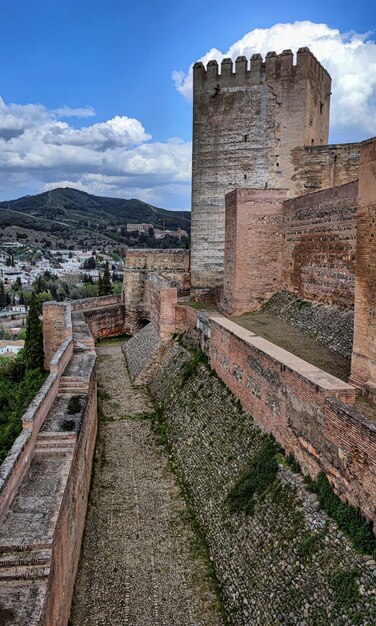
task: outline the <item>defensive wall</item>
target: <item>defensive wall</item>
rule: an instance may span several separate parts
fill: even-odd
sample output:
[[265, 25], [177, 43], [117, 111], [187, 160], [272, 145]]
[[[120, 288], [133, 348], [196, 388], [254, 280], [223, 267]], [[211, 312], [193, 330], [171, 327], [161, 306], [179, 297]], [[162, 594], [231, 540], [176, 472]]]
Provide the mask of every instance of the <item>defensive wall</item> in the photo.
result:
[[226, 226], [222, 309], [232, 316], [257, 309], [275, 293], [284, 290], [293, 292], [304, 298], [337, 306], [343, 309], [354, 309], [355, 265], [357, 253], [356, 237], [358, 214], [358, 183], [354, 182], [296, 198], [286, 199], [287, 190], [237, 189], [226, 195]]
[[[249, 472], [251, 462], [265, 444], [265, 436], [250, 413], [244, 409], [217, 376], [204, 364], [198, 364], [193, 355], [199, 346], [201, 331], [191, 330], [170, 345], [149, 380], [151, 392], [163, 417], [164, 431], [168, 437], [170, 454], [179, 477], [184, 483], [209, 548], [211, 561], [221, 587], [221, 596], [231, 623], [235, 626], [264, 626], [268, 624], [337, 624], [373, 623], [375, 617], [375, 561], [360, 556], [336, 525], [318, 506], [317, 497], [305, 489], [302, 477], [293, 473], [286, 463], [280, 462], [276, 481], [264, 497], [255, 498], [254, 510], [249, 514], [233, 509], [230, 497], [237, 482]], [[332, 580], [339, 572], [346, 575], [355, 574], [362, 586], [359, 596], [340, 605], [332, 586]], [[143, 343], [138, 347], [141, 354], [144, 348]], [[203, 318], [200, 324], [208, 324]]]
[[94, 341], [79, 305], [75, 305], [76, 311], [67, 303], [51, 303], [44, 304], [44, 339], [50, 374], [22, 418], [23, 430], [14, 443], [0, 470], [0, 622], [5, 626], [63, 626], [67, 625], [85, 520], [97, 426], [97, 407]]
[[[376, 427], [374, 421], [355, 406], [356, 387], [340, 380], [217, 313], [206, 313], [182, 304], [175, 305], [171, 300], [171, 310], [168, 316], [169, 322], [175, 316], [175, 327], [170, 326], [170, 340], [174, 334], [183, 334], [194, 328], [200, 333], [200, 345], [209, 358], [210, 365], [254, 419], [256, 424], [264, 431], [272, 433], [288, 454], [292, 453], [305, 471], [315, 478], [319, 472], [324, 472], [339, 495], [354, 506], [359, 507], [367, 518], [376, 521]], [[137, 372], [143, 383], [148, 382], [155, 372], [155, 361], [168, 351], [168, 335], [158, 335], [158, 327], [151, 324], [130, 341], [126, 348], [129, 364], [141, 351], [144, 364], [154, 361], [154, 367], [144, 371], [142, 377], [142, 366]], [[148, 339], [143, 348], [144, 337]], [[160, 347], [166, 345], [163, 353]]]
[[230, 59], [224, 59], [219, 67], [217, 61], [209, 61], [206, 69], [202, 63], [196, 63], [193, 70], [193, 151], [192, 174], [192, 259], [191, 263], [193, 295], [201, 300], [204, 292], [222, 285], [225, 235], [225, 195], [234, 189], [251, 188], [287, 189], [287, 197], [299, 196], [358, 180], [360, 144], [327, 145], [331, 88], [331, 77], [306, 47], [297, 51], [295, 66], [290, 49], [277, 56], [275, 52], [268, 53], [264, 62], [260, 55], [253, 55], [249, 63], [245, 57], [240, 57], [234, 62]]
[[181, 297], [188, 296], [190, 289], [190, 255], [188, 250], [170, 249], [166, 250], [144, 249], [129, 249], [126, 255], [123, 279], [123, 290], [126, 315], [125, 324], [125, 332], [132, 334], [141, 328], [150, 318], [151, 313], [150, 300], [150, 291], [151, 277], [156, 276], [170, 286], [177, 289], [177, 294]]

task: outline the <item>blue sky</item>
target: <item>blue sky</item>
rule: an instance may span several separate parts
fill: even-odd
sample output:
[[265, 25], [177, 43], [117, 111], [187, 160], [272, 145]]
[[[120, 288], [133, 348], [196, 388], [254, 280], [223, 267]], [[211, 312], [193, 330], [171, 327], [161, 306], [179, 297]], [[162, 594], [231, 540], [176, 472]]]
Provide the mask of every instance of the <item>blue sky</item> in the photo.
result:
[[[328, 69], [339, 76], [345, 67], [350, 78], [340, 87], [331, 139], [337, 141], [361, 139], [376, 133], [373, 125], [376, 109], [376, 85], [366, 72], [376, 75], [375, 10], [372, 2], [362, 0], [356, 4], [345, 2], [255, 2], [193, 1], [137, 2], [110, 0], [66, 0], [59, 2], [52, 0], [19, 0], [13, 4], [0, 0], [1, 13], [0, 32], [1, 67], [0, 72], [0, 95], [3, 101], [0, 111], [0, 199], [41, 191], [59, 184], [70, 184], [94, 193], [126, 197], [135, 196], [168, 208], [189, 208], [189, 162], [191, 131], [191, 114], [189, 66], [214, 48], [219, 55], [251, 48], [260, 40], [263, 54], [270, 40], [276, 49], [286, 31], [270, 30], [277, 23], [311, 22], [328, 26], [327, 32], [318, 30], [318, 37], [304, 26], [294, 25], [291, 44], [282, 47], [298, 47], [306, 32], [316, 41], [315, 56], [333, 54], [339, 59], [345, 50], [347, 57]], [[266, 29], [261, 39], [254, 35], [241, 45], [242, 38], [256, 29]], [[345, 36], [350, 31], [368, 34], [359, 40], [355, 35]], [[176, 85], [171, 75], [174, 71], [182, 72]], [[363, 91], [363, 84], [369, 90], [356, 100], [354, 94]], [[362, 66], [357, 78], [354, 68], [358, 62]], [[355, 81], [362, 81], [361, 89]]]

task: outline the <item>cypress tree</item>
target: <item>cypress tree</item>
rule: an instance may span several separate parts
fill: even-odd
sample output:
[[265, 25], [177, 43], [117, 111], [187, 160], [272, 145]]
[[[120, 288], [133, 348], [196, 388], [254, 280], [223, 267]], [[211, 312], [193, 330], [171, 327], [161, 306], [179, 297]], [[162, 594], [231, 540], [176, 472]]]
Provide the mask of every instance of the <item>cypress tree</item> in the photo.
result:
[[43, 339], [42, 324], [39, 318], [39, 305], [35, 293], [32, 292], [30, 300], [28, 317], [27, 322], [24, 355], [25, 364], [27, 369], [37, 369], [44, 370], [44, 358]]
[[5, 293], [4, 284], [2, 281], [0, 284], [0, 309], [6, 307], [7, 303], [7, 298]]
[[99, 295], [105, 296], [107, 295], [111, 295], [112, 293], [112, 288], [111, 279], [108, 260], [106, 261], [104, 270], [103, 277], [101, 281], [99, 289], [100, 289]]

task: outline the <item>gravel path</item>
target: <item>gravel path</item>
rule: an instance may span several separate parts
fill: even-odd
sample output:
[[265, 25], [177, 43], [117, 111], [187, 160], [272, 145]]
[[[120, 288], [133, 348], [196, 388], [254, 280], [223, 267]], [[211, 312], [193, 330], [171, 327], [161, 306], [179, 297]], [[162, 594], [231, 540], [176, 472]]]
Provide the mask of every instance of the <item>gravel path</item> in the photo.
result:
[[101, 421], [82, 552], [75, 590], [70, 625], [80, 626], [223, 626], [218, 605], [201, 551], [197, 547], [197, 542], [186, 507], [175, 479], [169, 468], [165, 453], [156, 445], [148, 419], [140, 419], [140, 414], [152, 411], [152, 405], [147, 392], [132, 387], [119, 344], [109, 344], [98, 347], [98, 378], [101, 402]]

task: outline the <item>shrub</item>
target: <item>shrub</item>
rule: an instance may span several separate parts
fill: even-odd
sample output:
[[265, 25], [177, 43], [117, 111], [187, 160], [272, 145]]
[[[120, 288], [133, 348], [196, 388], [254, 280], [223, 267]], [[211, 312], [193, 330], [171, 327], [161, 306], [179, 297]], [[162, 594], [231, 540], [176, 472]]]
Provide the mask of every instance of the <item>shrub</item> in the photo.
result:
[[312, 481], [311, 486], [318, 495], [320, 506], [336, 521], [338, 525], [351, 539], [355, 548], [364, 553], [372, 553], [376, 554], [376, 538], [372, 530], [372, 525], [366, 521], [359, 509], [357, 509], [344, 502], [334, 493], [330, 484], [325, 475], [321, 473], [316, 482]]
[[335, 594], [337, 604], [344, 606], [348, 606], [359, 600], [359, 589], [357, 581], [358, 572], [354, 569], [350, 570], [338, 570], [330, 577], [329, 582], [330, 585]]
[[274, 438], [268, 437], [259, 451], [253, 456], [248, 471], [238, 482], [233, 488], [229, 494], [228, 499], [232, 511], [243, 511], [248, 514], [252, 514], [255, 506], [255, 495], [262, 496], [273, 486], [277, 476], [278, 468], [277, 453], [281, 450]]

